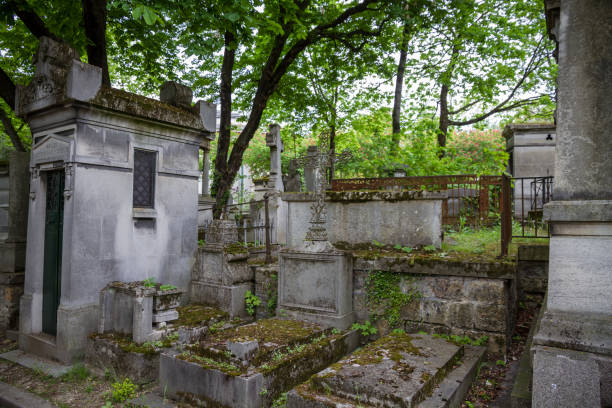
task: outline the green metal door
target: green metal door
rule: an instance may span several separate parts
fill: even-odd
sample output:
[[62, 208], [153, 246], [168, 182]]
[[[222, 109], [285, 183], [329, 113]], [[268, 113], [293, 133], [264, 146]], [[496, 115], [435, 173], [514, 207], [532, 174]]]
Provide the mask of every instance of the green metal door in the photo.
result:
[[57, 329], [57, 310], [60, 302], [61, 286], [61, 274], [63, 219], [63, 215], [64, 199], [63, 195], [64, 185], [64, 170], [55, 170], [46, 172], [46, 183], [47, 187], [46, 196], [46, 205], [44, 251], [43, 294], [43, 332], [54, 335], [56, 335]]

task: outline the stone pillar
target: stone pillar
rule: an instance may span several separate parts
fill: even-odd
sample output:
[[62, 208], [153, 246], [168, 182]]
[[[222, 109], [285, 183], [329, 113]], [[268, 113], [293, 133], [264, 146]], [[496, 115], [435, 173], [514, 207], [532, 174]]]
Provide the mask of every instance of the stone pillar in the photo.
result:
[[558, 80], [557, 137], [553, 201], [545, 206], [545, 216], [551, 224], [548, 295], [546, 304], [532, 348], [534, 362], [533, 407], [612, 406], [612, 291], [612, 189], [610, 185], [612, 174], [612, 105], [608, 102], [612, 89], [612, 3], [608, 0], [563, 0], [557, 10], [548, 4], [547, 14], [550, 31], [559, 43], [558, 54], [559, 69]]
[[315, 145], [311, 145], [313, 146], [308, 146], [306, 155], [307, 157], [306, 164], [304, 167], [304, 176], [306, 188], [306, 192], [314, 192], [316, 188], [317, 171], [319, 171], [318, 167], [312, 163], [316, 163], [316, 157], [320, 155], [319, 147]]
[[10, 153], [9, 160], [9, 202], [8, 225], [8, 242], [18, 242], [25, 243], [27, 235], [27, 227], [29, 196], [29, 166], [30, 152], [19, 152], [15, 151]]
[[198, 249], [196, 262], [192, 271], [191, 292], [191, 301], [217, 307], [226, 312], [232, 317], [239, 316], [246, 316], [245, 300], [244, 296], [247, 290], [253, 291], [253, 272], [247, 263], [248, 257], [248, 251], [238, 241], [238, 234], [235, 222], [230, 220], [213, 220], [211, 224], [206, 231], [206, 243]]
[[201, 196], [210, 196], [209, 185], [210, 162], [209, 160], [209, 150], [207, 149], [201, 148], [203, 153], [202, 164], [202, 191]]
[[23, 293], [28, 215], [29, 195], [29, 183], [30, 175], [29, 171], [30, 153], [12, 151], [9, 157], [9, 190], [8, 223], [8, 234], [5, 241], [0, 242], [0, 330], [16, 329], [19, 312], [19, 298]]
[[280, 133], [280, 125], [276, 124], [272, 124], [269, 128], [269, 132], [266, 135], [266, 144], [270, 149], [270, 170], [268, 186], [276, 191], [283, 192], [284, 190], [282, 178], [281, 161], [281, 154], [283, 151], [283, 146]]

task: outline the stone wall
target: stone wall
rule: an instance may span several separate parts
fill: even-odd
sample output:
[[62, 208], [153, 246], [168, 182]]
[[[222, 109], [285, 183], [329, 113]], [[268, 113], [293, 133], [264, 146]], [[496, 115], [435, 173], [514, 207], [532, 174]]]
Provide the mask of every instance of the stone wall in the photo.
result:
[[[330, 243], [345, 242], [351, 244], [370, 243], [374, 240], [387, 244], [407, 246], [430, 245], [440, 247], [442, 232], [441, 225], [442, 203], [446, 196], [442, 193], [415, 191], [395, 192], [371, 191], [333, 192], [329, 191], [326, 198], [327, 210], [327, 229]], [[284, 193], [281, 197], [287, 205], [286, 212], [279, 222], [279, 229], [286, 231], [286, 242], [281, 241], [281, 235], [278, 236], [279, 243], [292, 247], [298, 246], [303, 240], [310, 225], [311, 212], [310, 208], [314, 197], [312, 193]]]
[[278, 264], [272, 264], [268, 265], [255, 265], [251, 267], [254, 271], [255, 281], [255, 295], [261, 300], [261, 304], [256, 309], [256, 315], [257, 319], [271, 317], [276, 315], [276, 306], [278, 299]]
[[549, 248], [548, 244], [534, 244], [530, 245], [519, 245], [517, 256], [517, 275], [518, 283], [517, 287], [519, 300], [529, 306], [534, 306], [537, 304], [541, 304], [546, 293], [548, 282], [548, 268]]
[[[400, 311], [401, 326], [408, 332], [424, 331], [442, 334], [466, 335], [473, 339], [488, 335], [490, 352], [504, 354], [510, 344], [515, 313], [516, 295], [516, 277], [514, 264], [509, 262], [480, 262], [437, 260], [409, 256], [405, 257], [371, 259], [354, 258], [354, 293], [353, 302], [358, 322], [362, 322], [370, 318], [367, 303], [367, 292], [366, 285], [367, 277], [374, 271], [388, 271], [400, 274], [400, 289], [405, 293], [414, 290], [418, 291], [420, 297], [402, 307]], [[383, 331], [388, 328], [383, 321], [378, 324]]]

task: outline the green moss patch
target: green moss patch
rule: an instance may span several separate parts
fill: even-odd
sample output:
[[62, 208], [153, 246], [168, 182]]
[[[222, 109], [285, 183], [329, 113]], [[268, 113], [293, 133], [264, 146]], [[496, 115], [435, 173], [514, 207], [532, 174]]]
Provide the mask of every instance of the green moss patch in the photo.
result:
[[185, 327], [191, 327], [209, 325], [212, 323], [221, 321], [228, 318], [228, 314], [227, 313], [215, 308], [197, 304], [190, 304], [185, 306], [181, 306], [176, 308], [179, 314], [179, 318], [171, 323], [176, 327], [182, 326]]

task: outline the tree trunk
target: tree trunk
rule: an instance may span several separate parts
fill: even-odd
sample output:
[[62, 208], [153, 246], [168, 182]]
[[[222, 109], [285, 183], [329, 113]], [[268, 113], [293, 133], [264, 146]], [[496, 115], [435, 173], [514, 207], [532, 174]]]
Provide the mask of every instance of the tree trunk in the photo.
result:
[[107, 4], [106, 0], [82, 0], [83, 16], [83, 20], [85, 28], [85, 34], [89, 41], [87, 45], [88, 63], [102, 68], [102, 84], [111, 87], [108, 66], [106, 44], [106, 28]]
[[[448, 85], [443, 84], [441, 88], [440, 97], [440, 114], [438, 136], [438, 143], [439, 147], [444, 148], [446, 145], [446, 138], [448, 130], [449, 124], [448, 99]], [[444, 150], [440, 150], [440, 157], [444, 157]]]
[[14, 147], [17, 151], [24, 152], [27, 150], [21, 141], [15, 129], [14, 128], [10, 119], [3, 109], [0, 108], [0, 120], [4, 127], [5, 131], [9, 136]]
[[335, 165], [333, 159], [335, 155], [335, 144], [336, 130], [335, 119], [330, 128], [329, 150], [331, 157], [329, 171], [329, 183], [330, 187], [335, 175]]
[[399, 148], [401, 128], [400, 122], [403, 87], [404, 78], [407, 54], [408, 38], [408, 23], [405, 22], [402, 36], [402, 40], [400, 48], [400, 56], [397, 70], [395, 91], [394, 98], [394, 104], [392, 114], [392, 152], [396, 152]]
[[222, 66], [220, 90], [220, 98], [221, 110], [219, 134], [215, 164], [215, 169], [211, 194], [217, 199], [213, 208], [213, 217], [216, 219], [220, 218], [223, 208], [227, 201], [232, 182], [235, 176], [230, 178], [227, 173], [227, 160], [228, 152], [231, 140], [231, 122], [232, 100], [231, 101], [233, 67], [235, 60], [235, 47], [233, 43], [234, 39], [233, 33], [226, 31], [224, 37], [224, 42], [225, 46]]

